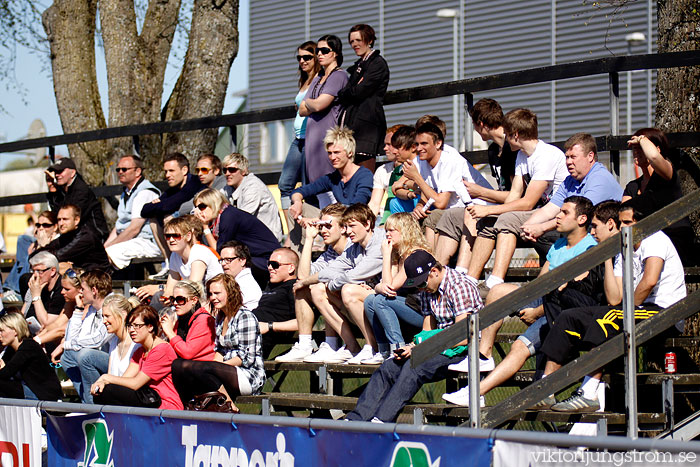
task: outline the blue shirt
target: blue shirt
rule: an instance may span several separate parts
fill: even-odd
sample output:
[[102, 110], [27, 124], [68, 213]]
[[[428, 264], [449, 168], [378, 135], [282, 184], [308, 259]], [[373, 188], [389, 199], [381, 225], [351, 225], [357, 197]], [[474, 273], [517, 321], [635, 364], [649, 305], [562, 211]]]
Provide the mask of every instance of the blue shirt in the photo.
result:
[[603, 201], [610, 200], [620, 201], [622, 197], [623, 192], [622, 188], [614, 177], [600, 162], [596, 162], [582, 180], [578, 181], [570, 175], [563, 181], [549, 201], [560, 208], [563, 204], [564, 200], [570, 196], [576, 195], [586, 197], [595, 205]]
[[373, 175], [371, 171], [364, 167], [360, 167], [347, 182], [342, 182], [340, 174], [338, 170], [323, 176], [311, 183], [300, 187], [292, 191], [292, 195], [299, 192], [305, 198], [325, 192], [332, 191], [336, 201], [345, 205], [349, 205], [357, 203], [361, 203], [365, 204], [369, 202], [371, 195], [373, 183]]
[[567, 239], [563, 237], [558, 239], [552, 246], [547, 254], [546, 258], [549, 263], [549, 269], [551, 270], [561, 265], [584, 252], [590, 248], [596, 246], [597, 244], [596, 240], [589, 233], [584, 238], [575, 245], [570, 248], [567, 248]]

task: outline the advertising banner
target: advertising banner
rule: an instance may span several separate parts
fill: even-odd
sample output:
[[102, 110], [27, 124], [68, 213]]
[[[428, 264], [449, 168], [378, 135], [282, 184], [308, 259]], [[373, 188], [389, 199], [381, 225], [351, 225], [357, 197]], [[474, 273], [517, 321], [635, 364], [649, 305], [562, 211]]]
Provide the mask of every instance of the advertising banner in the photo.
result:
[[360, 466], [433, 467], [454, 465], [487, 467], [491, 465], [491, 454], [488, 440], [424, 435], [397, 435], [389, 433], [348, 432], [340, 430], [308, 430], [303, 428], [246, 424], [233, 424], [107, 413], [103, 416], [58, 417], [50, 416], [47, 424], [48, 442], [48, 464], [54, 467], [116, 467], [129, 465], [201, 467], [228, 466], [262, 467], [321, 466]]
[[32, 467], [41, 465], [41, 417], [35, 408], [27, 407], [18, 407], [0, 406], [0, 467]]

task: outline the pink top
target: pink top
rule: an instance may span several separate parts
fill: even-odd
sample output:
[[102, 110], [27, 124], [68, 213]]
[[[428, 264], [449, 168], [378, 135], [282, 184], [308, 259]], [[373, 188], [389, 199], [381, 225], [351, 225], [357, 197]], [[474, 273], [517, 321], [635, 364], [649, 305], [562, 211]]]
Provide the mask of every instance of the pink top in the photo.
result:
[[189, 360], [212, 361], [215, 355], [215, 341], [216, 337], [215, 324], [215, 320], [203, 307], [192, 314], [189, 321], [190, 328], [184, 341], [179, 335], [175, 335], [170, 341], [171, 345], [178, 357]]
[[173, 382], [171, 368], [172, 363], [177, 357], [173, 349], [165, 342], [153, 347], [146, 357], [144, 357], [144, 347], [135, 350], [131, 360], [139, 365], [139, 370], [151, 378], [149, 385], [152, 388], [160, 395], [162, 402], [159, 409], [183, 410], [184, 408], [178, 393]]

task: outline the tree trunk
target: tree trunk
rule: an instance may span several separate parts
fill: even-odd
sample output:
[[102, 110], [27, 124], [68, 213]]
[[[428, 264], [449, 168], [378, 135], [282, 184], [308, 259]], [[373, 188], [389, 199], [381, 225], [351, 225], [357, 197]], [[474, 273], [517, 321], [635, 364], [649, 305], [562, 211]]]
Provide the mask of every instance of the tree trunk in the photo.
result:
[[[97, 0], [74, 1], [70, 0], [56, 0], [43, 14], [42, 19], [50, 47], [55, 96], [64, 133], [70, 133], [105, 128], [105, 120], [101, 105], [97, 83], [94, 51], [95, 25]], [[69, 150], [80, 172], [89, 183], [95, 185], [101, 184], [104, 178], [105, 167], [106, 141], [93, 142], [70, 145]]]
[[[166, 107], [166, 120], [181, 120], [222, 114], [230, 67], [238, 51], [238, 0], [195, 0], [192, 16], [192, 22], [188, 47], [182, 72], [174, 88]], [[213, 152], [218, 132], [213, 130], [187, 132], [164, 135], [164, 152], [183, 152], [190, 160], [194, 160], [200, 153]]]

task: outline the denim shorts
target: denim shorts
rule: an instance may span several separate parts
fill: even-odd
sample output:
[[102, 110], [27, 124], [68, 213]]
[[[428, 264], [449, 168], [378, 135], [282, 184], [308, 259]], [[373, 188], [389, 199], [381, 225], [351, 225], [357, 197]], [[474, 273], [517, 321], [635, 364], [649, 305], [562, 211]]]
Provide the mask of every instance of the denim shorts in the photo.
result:
[[542, 316], [531, 325], [528, 328], [524, 333], [520, 335], [517, 339], [524, 343], [532, 356], [539, 350], [542, 344], [542, 332], [548, 332], [549, 328], [546, 317]]

